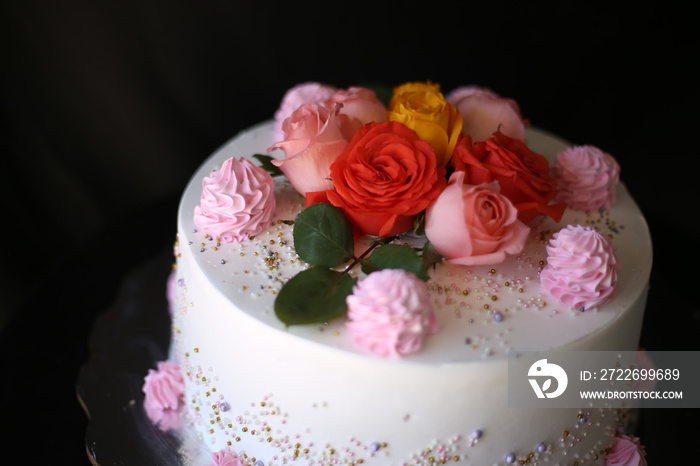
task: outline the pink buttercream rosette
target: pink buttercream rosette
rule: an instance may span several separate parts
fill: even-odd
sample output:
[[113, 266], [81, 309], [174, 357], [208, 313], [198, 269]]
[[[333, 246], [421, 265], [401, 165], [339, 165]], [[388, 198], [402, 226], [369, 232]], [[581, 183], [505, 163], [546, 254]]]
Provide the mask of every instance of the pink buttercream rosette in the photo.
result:
[[567, 203], [572, 208], [587, 211], [612, 207], [616, 202], [616, 189], [619, 182], [620, 167], [617, 161], [610, 155], [593, 146], [585, 145], [570, 147], [558, 153], [553, 168], [553, 175], [556, 181], [556, 200]]
[[203, 187], [199, 205], [194, 209], [194, 222], [205, 233], [217, 239], [231, 243], [239, 243], [259, 233], [268, 226], [276, 207], [276, 201], [274, 195], [274, 183], [270, 175], [263, 169], [242, 158], [230, 158], [223, 162], [220, 170], [213, 170], [209, 176], [204, 178], [202, 182]]
[[167, 360], [158, 362], [156, 370], [150, 369], [144, 380], [142, 390], [145, 395], [144, 402], [144, 408], [149, 419], [163, 431], [180, 427], [182, 411], [184, 404], [184, 380], [179, 367], [176, 363]]
[[555, 233], [546, 248], [548, 256], [547, 264], [541, 272], [540, 279], [544, 289], [561, 303], [576, 310], [587, 310], [602, 305], [616, 296], [620, 266], [615, 251], [615, 245], [605, 236], [592, 227], [577, 225], [568, 225], [567, 227]]
[[347, 297], [348, 313], [349, 320], [345, 327], [353, 334], [357, 345], [377, 356], [387, 358], [398, 358], [414, 353], [420, 349], [425, 337], [436, 333], [438, 329], [437, 321], [426, 285], [412, 273], [397, 269], [384, 269], [372, 273], [356, 284], [351, 295]]
[[244, 464], [238, 456], [234, 454], [227, 450], [220, 450], [212, 454], [212, 461], [214, 462], [207, 466], [244, 466]]
[[641, 445], [639, 438], [625, 435], [618, 435], [614, 440], [613, 446], [606, 456], [606, 461], [605, 466], [647, 466], [646, 453], [643, 445]]

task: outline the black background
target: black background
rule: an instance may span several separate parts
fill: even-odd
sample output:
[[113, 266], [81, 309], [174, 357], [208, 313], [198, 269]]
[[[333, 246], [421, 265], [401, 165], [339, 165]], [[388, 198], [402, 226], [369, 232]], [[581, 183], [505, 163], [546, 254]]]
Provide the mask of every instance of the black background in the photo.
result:
[[[87, 357], [87, 340], [95, 317], [113, 301], [122, 276], [137, 264], [170, 247], [174, 238], [176, 202], [191, 173], [216, 148], [241, 129], [271, 117], [287, 88], [310, 79], [341, 87], [372, 82], [391, 86], [414, 80], [439, 82], [445, 92], [461, 85], [478, 84], [517, 100], [529, 121], [576, 144], [593, 144], [615, 156], [622, 165], [622, 177], [648, 219], [654, 242], [654, 266], [642, 345], [652, 350], [698, 350], [700, 312], [697, 299], [698, 233], [692, 217], [698, 215], [697, 37], [690, 10], [670, 2], [623, 3], [559, 2], [545, 8], [526, 2], [430, 2], [413, 5], [392, 2], [344, 3], [211, 1], [4, 1], [0, 7], [2, 55], [2, 166], [0, 176], [2, 216], [0, 265], [4, 313], [12, 315], [0, 338], [0, 367], [2, 443], [36, 463], [63, 458], [68, 465], [86, 463], [83, 437], [87, 420], [76, 400], [74, 385], [78, 370]], [[652, 464], [682, 464], [698, 432], [696, 410], [645, 410], [639, 429]]]

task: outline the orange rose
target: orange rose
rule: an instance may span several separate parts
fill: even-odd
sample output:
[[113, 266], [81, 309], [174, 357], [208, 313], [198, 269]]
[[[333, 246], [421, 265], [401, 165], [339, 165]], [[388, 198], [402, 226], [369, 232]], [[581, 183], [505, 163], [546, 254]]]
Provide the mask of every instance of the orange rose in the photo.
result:
[[518, 210], [518, 219], [526, 223], [540, 215], [546, 215], [558, 222], [567, 206], [565, 203], [548, 204], [555, 196], [555, 181], [551, 175], [548, 161], [541, 155], [530, 150], [521, 140], [510, 138], [498, 131], [485, 141], [472, 144], [471, 137], [463, 135], [455, 149], [452, 164], [455, 169], [466, 172], [465, 183], [476, 185], [493, 181], [499, 181], [502, 194], [506, 196]]
[[448, 163], [462, 130], [462, 116], [454, 105], [447, 102], [439, 90], [439, 86], [429, 83], [407, 83], [394, 89], [394, 94], [390, 103], [388, 118], [391, 121], [401, 122], [416, 132], [420, 138], [428, 142], [433, 148], [439, 164], [443, 166]]
[[413, 225], [414, 217], [425, 209], [440, 193], [446, 185], [445, 169], [438, 165], [432, 147], [417, 136], [416, 132], [397, 122], [370, 123], [360, 128], [351, 139], [345, 150], [331, 165], [331, 178], [335, 189], [307, 194], [307, 205], [325, 202], [341, 209], [354, 227], [361, 233], [382, 237], [388, 237], [407, 232]]

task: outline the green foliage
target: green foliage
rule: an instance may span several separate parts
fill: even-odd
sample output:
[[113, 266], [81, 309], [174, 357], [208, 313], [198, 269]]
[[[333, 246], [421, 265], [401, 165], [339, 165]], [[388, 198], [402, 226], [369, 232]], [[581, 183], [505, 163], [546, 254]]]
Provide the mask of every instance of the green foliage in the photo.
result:
[[351, 259], [354, 254], [354, 240], [351, 225], [340, 210], [328, 204], [316, 204], [307, 208], [298, 214], [294, 223], [294, 230], [293, 234], [295, 247], [300, 258], [307, 263], [313, 266], [333, 268], [340, 265]]
[[300, 272], [287, 282], [277, 296], [274, 307], [276, 316], [287, 326], [328, 322], [345, 314], [347, 310], [346, 297], [351, 294], [356, 280], [347, 274], [324, 268], [315, 267]]
[[[441, 259], [427, 243], [422, 256], [417, 249], [404, 245], [388, 244], [397, 237], [376, 239], [358, 258], [354, 253], [355, 243], [351, 224], [340, 210], [328, 204], [315, 204], [300, 212], [292, 223], [294, 227], [293, 235], [295, 247], [299, 258], [311, 266], [293, 277], [282, 287], [275, 301], [274, 308], [276, 316], [287, 326], [326, 323], [347, 313], [346, 297], [350, 295], [357, 280], [347, 273], [360, 263], [365, 274], [384, 269], [404, 269], [425, 281], [429, 278], [427, 269]], [[333, 270], [350, 262], [343, 271]], [[429, 258], [426, 263], [426, 250]]]
[[267, 155], [259, 154], [255, 154], [251, 156], [261, 162], [261, 167], [265, 170], [272, 176], [279, 176], [284, 174], [276, 165], [272, 164], [273, 157]]
[[427, 281], [429, 277], [425, 266], [414, 248], [404, 245], [398, 245], [388, 244], [376, 249], [367, 260], [362, 261], [362, 269], [366, 274], [383, 269], [402, 269], [412, 273], [422, 280]]

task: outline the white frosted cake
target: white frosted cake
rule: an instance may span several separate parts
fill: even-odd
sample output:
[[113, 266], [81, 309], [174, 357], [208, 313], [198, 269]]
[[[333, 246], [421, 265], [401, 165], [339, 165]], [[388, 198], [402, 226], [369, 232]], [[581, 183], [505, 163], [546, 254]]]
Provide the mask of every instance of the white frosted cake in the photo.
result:
[[[542, 464], [553, 465], [647, 464], [636, 439], [623, 435], [628, 412], [617, 409], [516, 409], [508, 407], [508, 352], [544, 350], [637, 350], [652, 260], [651, 240], [643, 215], [618, 177], [619, 168], [613, 158], [593, 146], [573, 146], [523, 121], [516, 104], [483, 89], [463, 88], [443, 98], [436, 85], [412, 83], [398, 90], [386, 108], [378, 107], [373, 92], [354, 88], [342, 91], [308, 82], [286, 95], [277, 118], [241, 132], [212, 155], [197, 171], [183, 194], [178, 214], [176, 264], [171, 283], [172, 339], [170, 360], [149, 374], [145, 388], [147, 413], [165, 429], [187, 424], [213, 456], [212, 463], [269, 466], [289, 464], [328, 465]], [[318, 218], [347, 233], [330, 213], [330, 207], [348, 219], [355, 255], [332, 260], [318, 251], [330, 241], [300, 237], [327, 235], [311, 223]], [[284, 174], [264, 170], [255, 154], [269, 154]], [[291, 279], [309, 271], [324, 271], [295, 287]], [[426, 118], [410, 109], [441, 107]], [[352, 189], [366, 193], [361, 202], [345, 193]], [[381, 206], [385, 215], [375, 219], [370, 203]], [[298, 167], [301, 156], [315, 157], [313, 163]], [[392, 262], [394, 255], [409, 254], [407, 261]], [[321, 204], [317, 214], [297, 217]], [[302, 99], [283, 115], [292, 98]]]

